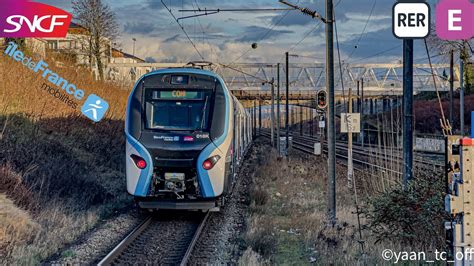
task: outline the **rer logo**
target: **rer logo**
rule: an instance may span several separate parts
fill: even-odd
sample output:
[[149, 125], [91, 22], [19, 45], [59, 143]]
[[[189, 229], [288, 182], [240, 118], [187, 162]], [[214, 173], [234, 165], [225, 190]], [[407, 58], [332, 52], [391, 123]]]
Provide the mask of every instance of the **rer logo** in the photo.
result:
[[395, 3], [393, 7], [393, 20], [392, 27], [394, 36], [402, 39], [406, 38], [415, 39], [420, 38], [424, 38], [428, 36], [430, 32], [430, 7], [427, 3], [421, 2], [408, 2], [404, 1]]
[[439, 38], [447, 40], [466, 40], [472, 38], [474, 35], [474, 3], [472, 3], [468, 0], [441, 0], [436, 7], [436, 32]]
[[48, 5], [40, 3], [32, 2], [28, 0], [0, 0], [0, 37], [22, 38], [29, 37], [48, 38], [46, 37], [62, 38], [66, 37], [69, 26], [72, 19], [72, 15], [64, 10]]
[[94, 94], [90, 94], [81, 109], [81, 112], [87, 117], [95, 122], [99, 122], [104, 116], [109, 106], [107, 102], [101, 98]]

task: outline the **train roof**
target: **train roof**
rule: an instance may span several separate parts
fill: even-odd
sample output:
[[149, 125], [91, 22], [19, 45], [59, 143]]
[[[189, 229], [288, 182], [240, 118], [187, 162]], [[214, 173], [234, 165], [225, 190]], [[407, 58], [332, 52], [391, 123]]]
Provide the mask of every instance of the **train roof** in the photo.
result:
[[222, 80], [221, 77], [214, 72], [207, 70], [200, 69], [196, 68], [168, 68], [166, 69], [162, 69], [156, 70], [146, 74], [146, 75], [143, 76], [148, 76], [162, 74], [182, 73], [193, 74], [198, 74], [211, 76], [216, 78]]

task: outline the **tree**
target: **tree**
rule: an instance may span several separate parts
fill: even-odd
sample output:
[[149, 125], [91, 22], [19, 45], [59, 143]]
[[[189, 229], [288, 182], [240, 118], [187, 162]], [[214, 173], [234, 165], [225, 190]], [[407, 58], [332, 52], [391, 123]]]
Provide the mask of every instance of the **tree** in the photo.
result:
[[100, 79], [104, 80], [104, 64], [102, 56], [108, 53], [111, 42], [118, 37], [118, 24], [116, 20], [115, 14], [108, 5], [104, 4], [101, 0], [73, 0], [72, 5], [74, 17], [78, 22], [82, 26], [87, 29], [89, 34], [86, 46], [88, 48], [89, 62], [91, 67], [92, 67], [94, 59], [98, 70]]
[[440, 55], [448, 59], [451, 51], [458, 52], [460, 53], [460, 57], [463, 62], [465, 66], [465, 70], [463, 74], [464, 78], [465, 90], [469, 93], [474, 92], [474, 74], [472, 68], [472, 58], [474, 45], [474, 41], [472, 38], [469, 40], [459, 40], [453, 41], [440, 39], [436, 34], [435, 28], [433, 27], [430, 34], [427, 39], [427, 41], [431, 48], [436, 51]]

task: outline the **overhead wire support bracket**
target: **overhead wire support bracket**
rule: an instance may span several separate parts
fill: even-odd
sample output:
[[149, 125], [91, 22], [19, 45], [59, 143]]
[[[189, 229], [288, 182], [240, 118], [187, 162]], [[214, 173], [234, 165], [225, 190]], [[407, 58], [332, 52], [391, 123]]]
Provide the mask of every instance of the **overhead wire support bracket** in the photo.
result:
[[317, 11], [312, 10], [308, 8], [303, 8], [293, 4], [287, 2], [283, 0], [280, 0], [279, 2], [286, 5], [291, 7], [294, 9], [299, 10], [304, 14], [309, 16], [313, 18], [316, 18], [320, 20], [324, 23], [335, 22], [332, 20], [327, 20], [327, 19], [322, 17]]
[[197, 17], [210, 15], [215, 14], [222, 12], [258, 12], [279, 11], [290, 11], [294, 9], [292, 8], [251, 8], [247, 9], [243, 8], [229, 9], [209, 9], [205, 8], [203, 9], [200, 8], [196, 9], [182, 9], [177, 11], [180, 12], [193, 12], [195, 13], [200, 12], [204, 12], [204, 13], [192, 15], [178, 18], [178, 20]]
[[215, 14], [220, 12], [218, 11], [213, 11], [211, 12], [205, 11], [205, 13], [193, 15], [189, 16], [181, 17], [177, 19], [178, 21], [181, 20], [191, 18], [205, 16]]

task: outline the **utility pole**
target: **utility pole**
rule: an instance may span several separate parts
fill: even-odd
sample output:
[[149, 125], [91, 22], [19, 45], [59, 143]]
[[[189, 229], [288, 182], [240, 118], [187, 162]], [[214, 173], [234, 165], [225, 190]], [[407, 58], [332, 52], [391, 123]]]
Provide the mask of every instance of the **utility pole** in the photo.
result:
[[[350, 188], [352, 188], [353, 183], [353, 153], [352, 149], [353, 139], [353, 134], [351, 128], [348, 133], [348, 168], [347, 172], [348, 186]], [[352, 113], [353, 112], [352, 93], [352, 88], [349, 88], [348, 97], [349, 102], [348, 103], [348, 113]]]
[[300, 135], [303, 135], [303, 108], [301, 105], [299, 108], [299, 118], [300, 122], [299, 120], [300, 126]]
[[[462, 57], [462, 53], [461, 51], [460, 68], [460, 126], [461, 136], [464, 136], [464, 62]], [[472, 128], [474, 125], [471, 125]]]
[[[328, 181], [327, 185], [328, 195], [328, 216], [329, 222], [334, 226], [336, 222], [336, 164], [335, 141], [336, 136], [335, 127], [334, 80], [334, 23], [333, 0], [326, 0], [326, 15], [323, 19], [320, 14], [307, 8], [302, 8], [289, 3], [284, 0], [280, 0], [280, 2], [301, 11], [303, 13], [317, 19], [321, 20], [326, 26], [326, 86], [329, 106], [328, 107], [328, 114], [327, 118], [328, 122], [327, 131], [328, 155]], [[288, 52], [286, 52], [287, 70], [287, 91], [288, 89]], [[288, 126], [287, 128], [287, 139], [288, 137]]]
[[262, 111], [261, 109], [262, 101], [263, 100], [259, 99], [258, 104], [258, 119], [259, 127], [258, 125], [259, 130], [258, 131], [258, 135], [260, 136], [262, 125]]
[[254, 134], [254, 140], [256, 137], [256, 121], [257, 123], [256, 119], [257, 121], [256, 116], [256, 100], [254, 100], [253, 116], [253, 124], [254, 132], [253, 136]]
[[361, 81], [357, 80], [357, 112], [361, 113], [360, 112], [360, 97], [359, 99], [360, 93], [360, 82]]
[[451, 126], [452, 128], [454, 125], [454, 101], [453, 97], [454, 83], [454, 52], [452, 49], [450, 52], [450, 78], [449, 82], [450, 82], [449, 102], [449, 118]]
[[333, 21], [334, 17], [333, 10], [333, 0], [326, 0], [326, 68], [327, 70], [326, 85], [328, 92], [328, 124], [327, 133], [328, 135], [327, 139], [328, 147], [328, 215], [329, 221], [333, 226], [336, 222], [336, 164], [335, 141], [336, 137], [335, 126], [335, 120], [334, 73], [334, 58]]
[[361, 127], [360, 139], [361, 146], [364, 147], [365, 131], [364, 133], [365, 128], [364, 111], [364, 105], [365, 101], [364, 96], [364, 81], [362, 77], [360, 81], [361, 89], [361, 102], [360, 109], [362, 124], [361, 122], [362, 129]]
[[133, 56], [135, 56], [135, 45], [137, 40], [135, 39], [137, 38], [132, 38], [133, 44]]
[[404, 186], [406, 187], [413, 177], [413, 107], [413, 39], [404, 39], [403, 42], [403, 112], [404, 116], [403, 129], [403, 170]]
[[289, 146], [289, 53], [287, 52], [285, 53], [286, 61], [286, 108], [286, 115], [285, 113], [286, 119], [285, 118], [286, 127], [286, 156], [288, 156]]
[[271, 143], [272, 147], [275, 147], [274, 142], [274, 78], [272, 78], [271, 85], [271, 114], [270, 118], [271, 122]]
[[277, 66], [277, 146], [279, 157], [280, 155], [281, 150], [280, 143], [280, 130], [281, 126], [280, 109], [280, 67], [280, 63], [278, 63]]

